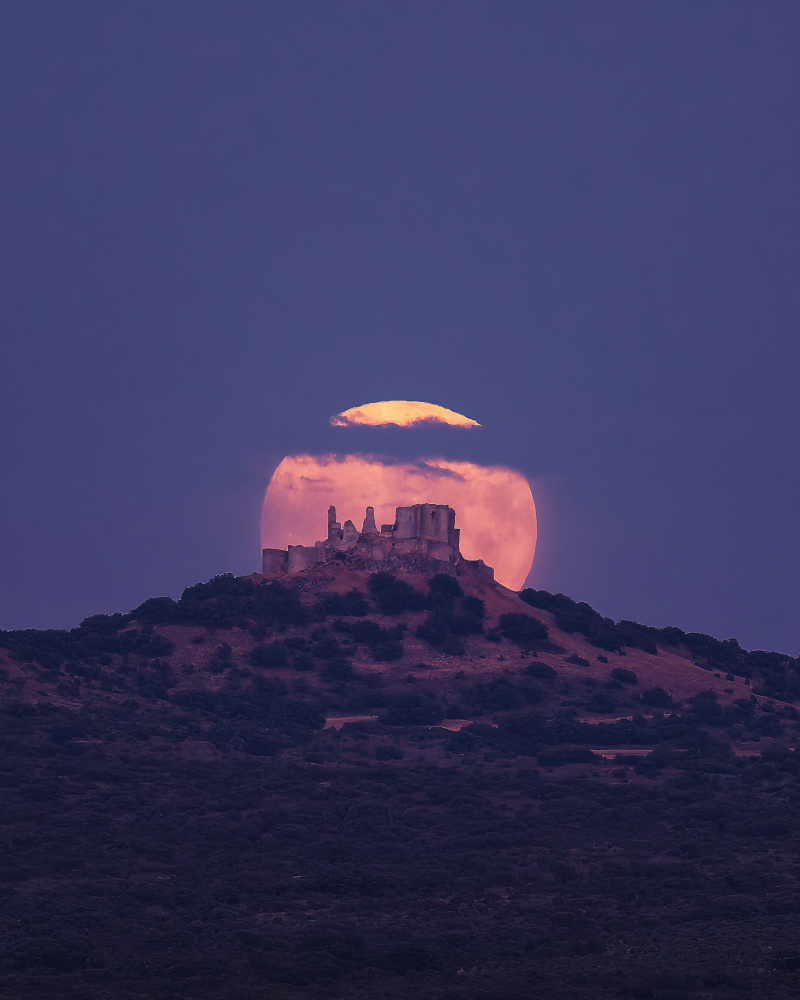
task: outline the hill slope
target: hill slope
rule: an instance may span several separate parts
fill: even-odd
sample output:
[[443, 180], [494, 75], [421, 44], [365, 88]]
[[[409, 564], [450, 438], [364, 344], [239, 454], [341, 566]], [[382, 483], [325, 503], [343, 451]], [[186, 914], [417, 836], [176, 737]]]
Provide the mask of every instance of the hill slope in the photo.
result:
[[604, 620], [587, 607], [543, 592], [511, 593], [466, 564], [456, 577], [366, 575], [333, 561], [292, 578], [222, 577], [187, 589], [179, 602], [154, 598], [127, 615], [95, 616], [69, 632], [0, 632], [3, 731], [0, 782], [4, 790], [0, 996], [43, 997], [270, 997], [661, 997], [795, 997], [800, 966], [795, 830], [800, 814], [796, 660], [775, 653], [747, 653], [731, 642]]

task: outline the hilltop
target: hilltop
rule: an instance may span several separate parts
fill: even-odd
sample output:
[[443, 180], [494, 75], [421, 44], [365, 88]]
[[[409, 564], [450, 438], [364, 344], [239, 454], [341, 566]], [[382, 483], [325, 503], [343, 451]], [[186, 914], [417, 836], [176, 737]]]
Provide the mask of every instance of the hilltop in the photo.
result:
[[[387, 700], [421, 691], [448, 717], [466, 723], [528, 707], [598, 725], [614, 718], [669, 727], [668, 718], [718, 723], [740, 753], [762, 738], [790, 737], [799, 718], [793, 703], [800, 698], [800, 660], [772, 652], [742, 650], [737, 643], [674, 628], [657, 629], [626, 621], [614, 623], [583, 603], [542, 591], [512, 592], [493, 581], [481, 567], [462, 561], [455, 576], [414, 572], [367, 573], [335, 558], [293, 575], [221, 576], [186, 589], [180, 600], [152, 598], [127, 614], [91, 616], [73, 630], [0, 632], [0, 668], [9, 701], [77, 711], [93, 706], [125, 706], [132, 711], [162, 700], [177, 705], [195, 693], [209, 701], [277, 687], [318, 714], [385, 712]], [[755, 723], [766, 715], [772, 725]]]
[[518, 997], [638, 998], [795, 996], [800, 965], [795, 830], [799, 815], [798, 660], [775, 653], [743, 651], [734, 641], [605, 619], [587, 605], [541, 591], [509, 592], [476, 563], [371, 572], [343, 554], [289, 573], [224, 576], [187, 588], [179, 601], [154, 597], [126, 614], [92, 616], [74, 630], [0, 632], [5, 859], [0, 995], [27, 997], [263, 997], [418, 997], [495, 1000]]

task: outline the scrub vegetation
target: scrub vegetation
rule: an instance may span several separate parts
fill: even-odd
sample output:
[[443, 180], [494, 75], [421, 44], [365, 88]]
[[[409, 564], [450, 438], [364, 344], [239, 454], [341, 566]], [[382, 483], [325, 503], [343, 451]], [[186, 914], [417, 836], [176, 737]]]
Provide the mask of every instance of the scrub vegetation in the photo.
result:
[[[311, 1000], [320, 996], [370, 998], [645, 1000], [795, 998], [800, 984], [800, 885], [796, 831], [800, 817], [800, 720], [794, 704], [799, 661], [778, 654], [745, 652], [732, 641], [607, 621], [586, 606], [539, 591], [502, 601], [471, 578], [398, 579], [379, 574], [329, 590], [224, 576], [186, 590], [179, 601], [155, 598], [126, 615], [94, 616], [72, 631], [0, 632], [0, 845], [0, 994], [20, 999], [150, 998]], [[325, 729], [326, 719], [357, 718]]]

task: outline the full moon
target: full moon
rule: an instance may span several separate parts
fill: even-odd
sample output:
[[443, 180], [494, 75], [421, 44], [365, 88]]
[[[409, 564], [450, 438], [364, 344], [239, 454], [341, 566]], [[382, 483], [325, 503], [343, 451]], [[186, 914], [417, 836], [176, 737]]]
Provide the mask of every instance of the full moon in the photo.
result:
[[[287, 544], [312, 544], [326, 535], [328, 506], [335, 505], [339, 522], [350, 519], [359, 527], [367, 506], [374, 506], [377, 524], [394, 522], [396, 507], [425, 502], [450, 505], [455, 511], [461, 532], [461, 551], [466, 559], [481, 559], [494, 569], [496, 581], [516, 591], [522, 587], [530, 569], [536, 545], [537, 526], [535, 506], [527, 480], [520, 473], [502, 466], [486, 466], [439, 457], [423, 457], [411, 462], [371, 455], [350, 454], [288, 455], [278, 465], [267, 488], [261, 516], [261, 548], [285, 548]], [[330, 418], [335, 427], [359, 424], [408, 426], [433, 421], [459, 427], [481, 426], [476, 422], [442, 407], [409, 401], [388, 401], [354, 408]]]

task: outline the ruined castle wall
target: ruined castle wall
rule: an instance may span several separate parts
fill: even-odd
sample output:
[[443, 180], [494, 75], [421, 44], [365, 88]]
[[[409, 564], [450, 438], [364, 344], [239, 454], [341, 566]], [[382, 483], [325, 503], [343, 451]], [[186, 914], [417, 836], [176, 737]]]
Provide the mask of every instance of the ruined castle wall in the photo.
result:
[[[373, 509], [367, 508], [363, 532], [358, 531], [352, 521], [346, 521], [343, 528], [336, 519], [336, 507], [330, 507], [328, 514], [328, 538], [317, 542], [314, 546], [290, 545], [287, 552], [275, 549], [263, 549], [264, 574], [284, 570], [292, 575], [329, 560], [339, 553], [347, 553], [347, 562], [366, 571], [408, 569], [424, 572], [443, 572], [454, 574], [461, 559], [459, 548], [460, 531], [455, 526], [455, 511], [445, 504], [416, 504], [396, 508], [396, 519], [394, 525], [382, 525], [380, 533], [376, 531]], [[491, 576], [492, 570], [485, 566], [485, 571]]]
[[287, 566], [287, 554], [286, 550], [266, 548], [262, 550], [262, 574], [267, 575], [286, 570]]
[[455, 511], [446, 505], [420, 504], [418, 512], [419, 524], [419, 537], [452, 545], [455, 520]]
[[360, 535], [359, 531], [351, 520], [347, 520], [344, 524], [342, 531], [342, 543], [344, 548], [352, 548], [356, 543]]
[[419, 537], [419, 505], [396, 508], [396, 517], [393, 529], [393, 533], [396, 538], [414, 538]]
[[455, 563], [457, 555], [452, 548], [447, 542], [428, 542], [427, 549], [427, 553], [430, 558], [444, 562]]
[[311, 567], [319, 561], [317, 548], [316, 546], [288, 545], [287, 570], [289, 574], [300, 572]]

